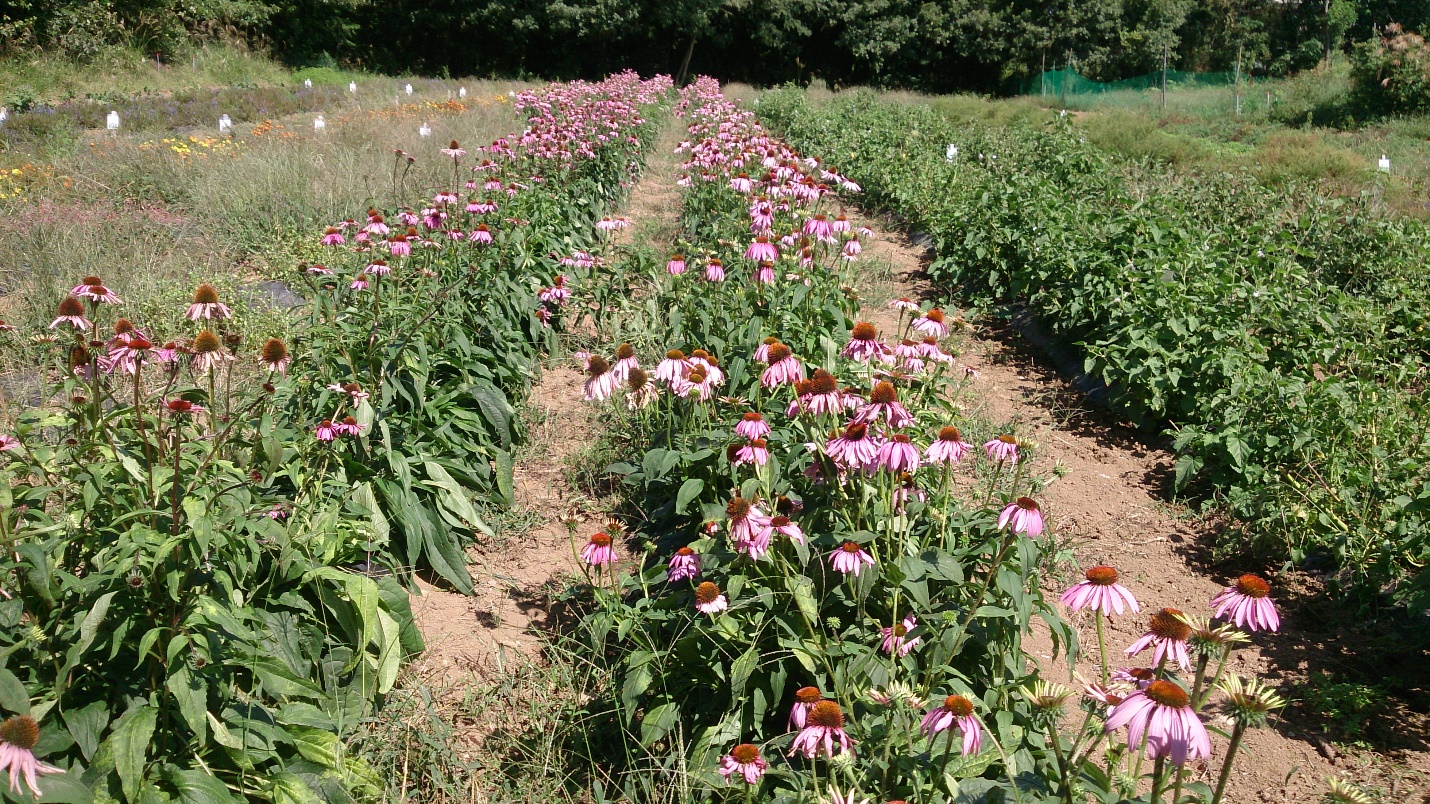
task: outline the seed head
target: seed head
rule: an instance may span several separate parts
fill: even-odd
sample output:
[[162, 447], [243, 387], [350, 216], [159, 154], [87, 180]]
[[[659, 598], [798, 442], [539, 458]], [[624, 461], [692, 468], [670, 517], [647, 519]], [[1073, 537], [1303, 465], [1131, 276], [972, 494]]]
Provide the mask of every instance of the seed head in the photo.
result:
[[39, 729], [38, 724], [32, 717], [25, 715], [16, 715], [8, 718], [0, 725], [0, 740], [19, 749], [28, 750], [33, 749], [39, 738]]
[[807, 723], [824, 728], [841, 729], [845, 726], [845, 718], [838, 704], [833, 701], [821, 700], [812, 706], [807, 716]]
[[940, 441], [953, 442], [957, 442], [962, 440], [961, 433], [957, 427], [951, 426], [946, 426], [941, 429], [938, 437]]
[[792, 356], [792, 350], [786, 345], [782, 343], [777, 343], [770, 346], [768, 352], [767, 363], [772, 365]]
[[703, 605], [708, 605], [713, 603], [717, 600], [721, 593], [720, 589], [714, 582], [706, 581], [698, 585], [695, 592], [695, 597], [698, 604]]
[[1238, 578], [1235, 584], [1235, 588], [1238, 593], [1254, 598], [1260, 599], [1269, 596], [1270, 586], [1266, 581], [1256, 575], [1244, 574]]
[[1087, 581], [1095, 585], [1104, 586], [1110, 586], [1117, 583], [1120, 577], [1118, 571], [1110, 566], [1098, 565], [1087, 570], [1085, 574]]
[[598, 377], [606, 373], [610, 370], [610, 365], [605, 359], [597, 355], [589, 358], [587, 365], [587, 371], [590, 376], [594, 377]]
[[1159, 612], [1151, 615], [1149, 619], [1149, 630], [1160, 638], [1185, 642], [1190, 636], [1192, 630], [1184, 618], [1183, 612], [1179, 610], [1170, 608], [1164, 608]]
[[195, 290], [192, 301], [195, 304], [215, 304], [219, 302], [217, 290], [211, 285], [207, 283], [202, 283]]
[[667, 360], [676, 361], [684, 361], [686, 356], [683, 352], [677, 349], [667, 350], [666, 356]]
[[972, 715], [974, 711], [972, 703], [965, 697], [958, 695], [950, 695], [945, 698], [942, 706], [945, 710], [956, 717], [967, 717]]
[[1286, 702], [1275, 690], [1254, 679], [1243, 680], [1235, 674], [1226, 677], [1218, 684], [1218, 688], [1227, 696], [1227, 709], [1232, 718], [1242, 727], [1258, 727], [1264, 725], [1272, 712], [1285, 706]]
[[616, 351], [616, 355], [619, 360], [624, 360], [632, 358], [636, 355], [634, 349], [629, 343], [621, 343]]
[[874, 387], [870, 396], [870, 401], [875, 404], [889, 405], [897, 402], [897, 393], [895, 387], [890, 383], [886, 381], [879, 381]]
[[822, 700], [822, 693], [817, 687], [807, 686], [801, 688], [796, 691], [795, 696], [796, 701], [800, 703], [811, 704], [816, 703]]
[[1150, 683], [1143, 691], [1144, 695], [1157, 703], [1170, 707], [1181, 708], [1190, 706], [1190, 699], [1186, 691], [1176, 683], [1165, 680], [1157, 680]]
[[726, 512], [727, 517], [731, 519], [740, 519], [749, 515], [751, 507], [750, 502], [741, 497], [737, 496], [728, 501]]
[[66, 297], [60, 304], [57, 313], [58, 317], [69, 317], [82, 316], [85, 312], [83, 304], [77, 299], [73, 297]]
[[264, 344], [261, 350], [261, 357], [263, 362], [271, 364], [275, 364], [287, 358], [289, 353], [283, 341], [277, 338], [269, 338]]
[[877, 339], [877, 331], [873, 324], [866, 322], [860, 322], [855, 324], [852, 331], [852, 338], [856, 340], [867, 341], [871, 341]]
[[741, 764], [748, 764], [756, 762], [760, 759], [760, 753], [758, 748], [751, 744], [741, 744], [732, 749], [730, 755], [737, 762]]
[[191, 347], [195, 353], [202, 354], [210, 353], [218, 351], [222, 345], [218, 336], [210, 330], [206, 329], [199, 333], [191, 343]]

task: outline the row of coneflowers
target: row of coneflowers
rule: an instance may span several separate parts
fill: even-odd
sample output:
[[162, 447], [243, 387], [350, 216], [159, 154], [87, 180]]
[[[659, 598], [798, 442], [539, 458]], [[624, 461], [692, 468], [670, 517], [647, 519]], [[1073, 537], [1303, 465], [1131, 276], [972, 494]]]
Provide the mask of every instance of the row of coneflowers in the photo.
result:
[[[690, 618], [741, 617], [742, 604], [729, 595], [729, 575], [804, 575], [867, 591], [905, 556], [957, 548], [971, 536], [953, 513], [984, 510], [996, 535], [959, 591], [951, 627], [941, 611], [922, 611], [893, 584], [874, 640], [892, 669], [883, 684], [858, 683], [852, 664], [825, 675], [838, 689], [804, 683], [791, 692], [786, 732], [763, 742], [738, 742], [717, 760], [718, 773], [755, 791], [764, 783], [773, 744], [801, 760], [795, 789], [830, 800], [854, 801], [875, 785], [886, 796], [925, 788], [888, 780], [889, 769], [860, 766], [861, 753], [889, 755], [881, 745], [858, 748], [855, 706], [880, 719], [906, 710], [928, 756], [939, 769], [958, 767], [950, 754], [957, 735], [959, 763], [995, 750], [1011, 777], [1008, 753], [988, 725], [994, 678], [955, 678], [920, 656], [949, 635], [956, 656], [976, 630], [975, 613], [1000, 594], [994, 576], [1046, 535], [1043, 511], [1029, 494], [1025, 448], [1012, 434], [995, 435], [977, 447], [967, 441], [940, 397], [973, 379], [944, 347], [955, 319], [902, 298], [892, 303], [899, 320], [889, 338], [869, 322], [854, 322], [834, 367], [812, 365], [772, 334], [747, 355], [760, 368], [743, 387], [729, 387], [719, 357], [704, 349], [673, 349], [644, 365], [631, 344], [620, 344], [613, 358], [582, 353], [586, 400], [642, 411], [655, 404], [660, 417], [693, 432], [724, 422], [729, 428], [724, 456], [730, 479], [724, 517], [702, 521], [696, 537], [664, 558], [664, 587], [630, 584], [643, 595], [689, 595]], [[1193, 616], [1167, 607], [1150, 616], [1147, 633], [1125, 649], [1126, 666], [1109, 662], [1103, 620], [1141, 610], [1112, 567], [1098, 566], [1060, 597], [1068, 612], [1090, 611], [1096, 622], [1100, 677], [1082, 684], [1080, 703], [1085, 712], [1078, 730], [1062, 735], [1063, 709], [1076, 693], [1063, 685], [1030, 678], [1015, 693], [1047, 736], [1042, 773], [1056, 801], [1082, 800], [1096, 763], [1104, 767], [1105, 801], [1151, 786], [1150, 801], [1181, 801], [1189, 767], [1214, 758], [1203, 718], [1214, 708], [1230, 717], [1233, 727], [1210, 800], [1220, 803], [1245, 730], [1263, 723], [1284, 701], [1259, 681], [1226, 674], [1230, 657], [1251, 631], [1275, 631], [1280, 625], [1264, 579], [1246, 574], [1214, 599], [1206, 616]], [[821, 210], [835, 190], [858, 190], [835, 171], [767, 136], [749, 115], [723, 99], [714, 83], [703, 79], [684, 92], [678, 110], [691, 119], [683, 187], [717, 184], [739, 194], [748, 236], [743, 253], [701, 257], [704, 284], [671, 284], [670, 294], [703, 293], [718, 301], [731, 270], [747, 285], [836, 281], [871, 233]], [[593, 533], [579, 555], [598, 573], [618, 569], [611, 533]], [[693, 266], [690, 255], [674, 254], [666, 270], [677, 279]], [[830, 538], [831, 522], [846, 522], [845, 536], [872, 531], [874, 538]], [[882, 741], [917, 746], [914, 737], [881, 732]], [[709, 628], [712, 653], [731, 629]], [[1022, 801], [1039, 795], [1010, 784], [1008, 793]], [[816, 499], [833, 510], [818, 511], [798, 501]], [[783, 467], [778, 486], [771, 462]], [[1150, 666], [1134, 661], [1150, 651]]]
[[[190, 520], [189, 499], [206, 484], [218, 483], [220, 495], [240, 491], [249, 518], [284, 528], [325, 505], [338, 461], [329, 460], [386, 416], [373, 405], [383, 398], [367, 377], [342, 374], [338, 367], [354, 365], [350, 353], [373, 348], [376, 328], [357, 327], [350, 342], [338, 338], [337, 354], [294, 353], [280, 337], [245, 344], [231, 308], [212, 284], [199, 284], [184, 314], [185, 331], [163, 333], [121, 314], [125, 300], [98, 275], [90, 275], [68, 290], [42, 338], [55, 344], [64, 416], [54, 420], [21, 412], [0, 431], [0, 483], [19, 497], [46, 501], [45, 507], [0, 510], [0, 537], [10, 553], [28, 544], [43, 546], [51, 527], [42, 527], [51, 504], [74, 506], [73, 489], [107, 476], [106, 461], [123, 459], [133, 487], [106, 490], [115, 523], [94, 521], [77, 508], [65, 515], [97, 532], [123, 522], [178, 536], [200, 526]], [[638, 155], [642, 110], [661, 100], [671, 81], [624, 74], [600, 83], [560, 84], [522, 94], [519, 105], [532, 113], [526, 131], [490, 145], [462, 189], [441, 190], [426, 207], [385, 212], [371, 209], [362, 222], [347, 220], [325, 229], [320, 238], [336, 259], [305, 268], [335, 320], [374, 319], [380, 289], [401, 279], [435, 279], [433, 254], [494, 248], [492, 232], [532, 223], [499, 216], [499, 205], [546, 182], [559, 182], [578, 165], [609, 151]], [[8, 772], [11, 791], [42, 793], [43, 776], [83, 768], [78, 748], [37, 758], [43, 731], [66, 729], [29, 712], [14, 712], [0, 724], [0, 772]], [[265, 435], [307, 432], [311, 441], [295, 445], [317, 462], [304, 488], [250, 463]], [[0, 580], [0, 596], [49, 612], [64, 593], [46, 581], [43, 603], [32, 582], [8, 572]], [[28, 689], [22, 697], [46, 705], [37, 711], [81, 711], [90, 701], [69, 699], [52, 689]], [[69, 571], [86, 574], [84, 562], [109, 545], [89, 544], [54, 559]], [[136, 557], [134, 568], [110, 596], [151, 586]], [[454, 141], [437, 156], [460, 167], [467, 152]], [[80, 655], [86, 648], [42, 640], [56, 657]], [[7, 677], [27, 679], [14, 654]], [[0, 337], [17, 337], [17, 328], [0, 320]], [[157, 702], [167, 695], [162, 673], [152, 694]], [[141, 628], [128, 632], [132, 642], [157, 635]], [[187, 612], [175, 612], [163, 627], [178, 627]], [[337, 564], [359, 557], [344, 551], [332, 559]], [[228, 523], [233, 534], [262, 532]], [[531, 275], [533, 291], [550, 276]], [[291, 400], [306, 394], [316, 397], [298, 405]], [[402, 421], [388, 421], [392, 431], [401, 433]], [[139, 756], [159, 754], [141, 745]], [[458, 286], [468, 278], [448, 277]]]

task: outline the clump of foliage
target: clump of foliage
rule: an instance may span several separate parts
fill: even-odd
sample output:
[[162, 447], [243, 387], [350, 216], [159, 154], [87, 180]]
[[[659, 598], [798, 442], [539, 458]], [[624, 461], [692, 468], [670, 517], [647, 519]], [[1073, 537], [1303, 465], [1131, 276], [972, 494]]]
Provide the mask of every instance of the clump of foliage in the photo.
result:
[[1387, 26], [1382, 36], [1363, 43], [1356, 48], [1353, 73], [1359, 99], [1368, 109], [1384, 113], [1418, 113], [1430, 110], [1430, 46], [1420, 34], [1406, 30], [1399, 23]]

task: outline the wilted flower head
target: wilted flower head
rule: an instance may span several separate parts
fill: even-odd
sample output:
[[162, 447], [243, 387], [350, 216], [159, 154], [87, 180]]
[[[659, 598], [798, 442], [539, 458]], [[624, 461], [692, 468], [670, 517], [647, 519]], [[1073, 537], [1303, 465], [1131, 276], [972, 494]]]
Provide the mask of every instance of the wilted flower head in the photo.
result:
[[261, 350], [259, 359], [261, 364], [271, 372], [285, 373], [288, 366], [292, 360], [285, 343], [279, 338], [269, 338], [264, 344]]

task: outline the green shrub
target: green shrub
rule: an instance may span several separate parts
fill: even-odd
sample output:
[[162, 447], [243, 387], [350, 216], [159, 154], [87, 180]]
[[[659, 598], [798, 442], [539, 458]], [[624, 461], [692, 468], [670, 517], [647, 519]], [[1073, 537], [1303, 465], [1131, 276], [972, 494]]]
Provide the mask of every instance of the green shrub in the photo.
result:
[[1390, 24], [1381, 37], [1363, 43], [1355, 49], [1353, 73], [1359, 98], [1368, 108], [1384, 113], [1412, 113], [1430, 110], [1430, 48], [1420, 34], [1404, 30], [1399, 24]]

